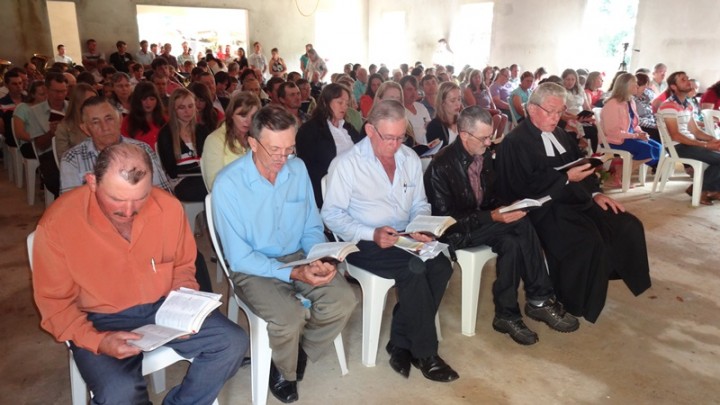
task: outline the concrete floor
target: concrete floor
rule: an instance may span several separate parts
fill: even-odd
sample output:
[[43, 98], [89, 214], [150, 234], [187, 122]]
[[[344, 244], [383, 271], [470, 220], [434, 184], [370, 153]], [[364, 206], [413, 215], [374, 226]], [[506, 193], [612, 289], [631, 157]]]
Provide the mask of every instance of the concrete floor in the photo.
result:
[[[333, 349], [317, 363], [311, 364], [299, 389], [301, 403], [326, 404], [528, 404], [718, 404], [720, 376], [720, 279], [717, 266], [720, 219], [720, 206], [692, 208], [684, 191], [690, 180], [684, 175], [678, 175], [656, 199], [648, 199], [650, 186], [636, 188], [625, 194], [613, 194], [644, 222], [649, 248], [653, 287], [638, 298], [633, 297], [621, 282], [612, 282], [604, 312], [595, 325], [583, 321], [578, 332], [562, 335], [533, 320], [525, 322], [539, 334], [540, 343], [526, 348], [491, 329], [493, 309], [491, 293], [494, 265], [490, 263], [483, 273], [476, 335], [468, 338], [460, 333], [460, 274], [454, 275], [440, 311], [443, 337], [439, 353], [460, 373], [460, 380], [447, 384], [429, 382], [415, 369], [406, 381], [390, 369], [384, 346], [389, 336], [389, 310], [394, 302], [394, 294], [389, 294], [376, 367], [368, 369], [361, 364], [361, 306], [358, 306], [343, 334], [350, 373], [342, 378]], [[39, 318], [33, 303], [24, 237], [32, 231], [44, 208], [41, 194], [33, 208], [25, 203], [25, 190], [8, 183], [6, 171], [0, 169], [0, 338], [6, 354], [0, 357], [0, 404], [70, 404], [67, 349], [38, 328]], [[242, 369], [225, 387], [220, 397], [220, 404], [250, 404], [250, 367]], [[180, 382], [185, 366], [177, 364], [169, 369], [168, 387]], [[206, 258], [211, 258], [210, 245], [204, 236], [198, 242]], [[227, 292], [223, 283], [215, 291]], [[280, 403], [270, 396], [268, 404]], [[159, 404], [162, 395], [152, 398]]]

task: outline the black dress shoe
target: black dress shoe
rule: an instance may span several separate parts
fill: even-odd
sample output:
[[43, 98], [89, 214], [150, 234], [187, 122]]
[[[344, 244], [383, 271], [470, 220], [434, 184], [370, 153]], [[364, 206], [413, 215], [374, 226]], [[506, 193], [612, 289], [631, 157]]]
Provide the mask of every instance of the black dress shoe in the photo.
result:
[[308, 358], [306, 353], [301, 346], [299, 349], [298, 356], [296, 372], [296, 381], [301, 381], [303, 380]]
[[409, 350], [397, 347], [392, 344], [392, 342], [389, 342], [386, 347], [387, 352], [391, 355], [389, 362], [392, 368], [401, 375], [408, 379], [410, 370], [412, 356]]
[[297, 381], [289, 381], [285, 379], [280, 371], [275, 366], [273, 362], [271, 362], [269, 384], [269, 388], [272, 394], [280, 401], [284, 403], [291, 403], [298, 400]]
[[459, 375], [441, 358], [437, 354], [429, 357], [420, 359], [412, 358], [412, 363], [416, 368], [420, 369], [423, 375], [428, 379], [439, 382], [450, 382], [459, 378]]

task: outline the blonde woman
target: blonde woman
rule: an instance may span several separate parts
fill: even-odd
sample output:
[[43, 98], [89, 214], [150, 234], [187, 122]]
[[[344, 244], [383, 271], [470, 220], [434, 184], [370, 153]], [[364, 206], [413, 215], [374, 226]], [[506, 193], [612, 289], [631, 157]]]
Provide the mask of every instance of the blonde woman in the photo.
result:
[[450, 144], [456, 139], [458, 134], [457, 123], [457, 119], [462, 109], [462, 99], [459, 86], [452, 82], [444, 82], [439, 87], [436, 104], [437, 109], [435, 118], [431, 120], [427, 127], [426, 138], [429, 142], [438, 139], [442, 141], [444, 147]]
[[249, 146], [247, 141], [253, 117], [261, 107], [261, 101], [255, 94], [247, 91], [238, 93], [232, 97], [227, 107], [223, 124], [208, 136], [205, 142], [200, 162], [204, 181], [208, 190], [211, 190], [216, 176], [221, 169], [247, 153]]
[[91, 86], [85, 83], [78, 83], [73, 88], [70, 94], [69, 101], [65, 117], [57, 126], [55, 138], [55, 152], [59, 161], [66, 151], [85, 140], [87, 136], [80, 128], [80, 124], [82, 120], [81, 111], [82, 104], [91, 97], [98, 95], [97, 91]]
[[202, 178], [199, 165], [205, 140], [209, 132], [206, 127], [198, 124], [196, 118], [197, 113], [195, 96], [188, 89], [180, 88], [174, 91], [170, 97], [168, 109], [169, 115], [168, 123], [162, 128], [158, 136], [158, 144], [157, 151], [165, 171], [173, 185], [175, 195], [182, 201], [203, 202], [207, 192]]

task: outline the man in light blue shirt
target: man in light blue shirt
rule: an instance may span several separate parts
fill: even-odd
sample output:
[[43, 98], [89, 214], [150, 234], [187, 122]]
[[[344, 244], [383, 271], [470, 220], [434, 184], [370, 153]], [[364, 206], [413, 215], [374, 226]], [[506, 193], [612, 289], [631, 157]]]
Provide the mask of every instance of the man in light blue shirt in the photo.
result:
[[[316, 261], [306, 265], [283, 268], [284, 263], [300, 259], [315, 245], [326, 241], [308, 173], [303, 161], [295, 158], [296, 119], [280, 105], [269, 105], [260, 110], [253, 118], [249, 141], [251, 152], [227, 166], [218, 175], [213, 186], [212, 201], [214, 221], [235, 286], [235, 293], [259, 316], [267, 321], [272, 357], [270, 389], [274, 396], [286, 404], [298, 400], [297, 381], [302, 380], [307, 359], [316, 360], [344, 328], [357, 302], [353, 291], [333, 264]], [[303, 297], [310, 301], [309, 308], [305, 308], [301, 302]]]
[[[407, 251], [394, 247], [400, 234], [417, 215], [430, 215], [431, 209], [425, 194], [421, 163], [416, 153], [404, 144], [407, 122], [403, 105], [394, 100], [386, 100], [373, 105], [366, 126], [367, 137], [358, 143], [351, 150], [333, 159], [328, 172], [327, 190], [322, 209], [322, 217], [327, 227], [346, 241], [356, 241], [360, 251], [349, 256], [347, 261], [381, 277], [394, 279], [398, 290], [398, 303], [394, 309], [390, 341], [387, 346], [391, 367], [403, 376], [408, 377], [411, 364], [420, 369], [425, 377], [433, 381], [448, 382], [458, 378], [458, 374], [438, 356], [438, 343], [434, 320], [452, 271], [449, 261], [443, 254], [424, 262]], [[427, 243], [431, 238], [414, 232], [410, 237]]]

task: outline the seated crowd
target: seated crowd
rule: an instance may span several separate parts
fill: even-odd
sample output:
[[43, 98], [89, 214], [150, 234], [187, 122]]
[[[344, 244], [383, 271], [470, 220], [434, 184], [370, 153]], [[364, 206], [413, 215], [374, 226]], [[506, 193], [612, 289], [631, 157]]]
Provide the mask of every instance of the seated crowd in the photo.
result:
[[[391, 368], [407, 379], [413, 365], [432, 381], [451, 382], [460, 375], [440, 357], [435, 318], [453, 269], [445, 254], [425, 261], [395, 246], [408, 224], [419, 215], [452, 216], [457, 221], [439, 240], [448, 244], [452, 261], [456, 250], [487, 244], [497, 255], [493, 328], [525, 346], [538, 342], [540, 337], [523, 322], [517, 291], [522, 279], [525, 292], [524, 314], [562, 333], [578, 330], [581, 318], [594, 324], [602, 312], [611, 280], [620, 279], [636, 297], [651, 286], [643, 223], [602, 192], [597, 172], [587, 164], [563, 171], [554, 169], [595, 152], [603, 136], [612, 148], [630, 152], [637, 165], [657, 166], [667, 141], [673, 142], [679, 155], [708, 162], [703, 183], [702, 204], [720, 200], [720, 147], [714, 122], [698, 122], [693, 82], [682, 70], [666, 76], [664, 64], [633, 73], [619, 72], [605, 93], [602, 73], [570, 69], [548, 77], [544, 68], [523, 72], [516, 63], [506, 68], [466, 67], [456, 76], [452, 66], [403, 66], [391, 72], [386, 66], [347, 64], [343, 73], [329, 74], [327, 66], [310, 43], [300, 61], [301, 72], [291, 72], [275, 47], [267, 60], [258, 41], [249, 56], [241, 47], [233, 60], [229, 47], [195, 57], [184, 42], [182, 53], [173, 57], [171, 44], [155, 47], [142, 40], [139, 51], [132, 55], [122, 40], [107, 60], [91, 39], [78, 66], [58, 46], [58, 62], [43, 73], [31, 64], [5, 72], [0, 133], [27, 158], [38, 158], [44, 187], [60, 197], [38, 223], [33, 283], [44, 330], [70, 343], [74, 357], [97, 402], [147, 402], [147, 391], [140, 375], [139, 350], [127, 342], [139, 337], [128, 331], [149, 321], [170, 291], [181, 287], [198, 288], [208, 276], [179, 202], [202, 202], [211, 190], [213, 218], [237, 295], [267, 323], [272, 356], [269, 391], [282, 402], [295, 402], [308, 359], [316, 361], [342, 331], [357, 303], [346, 279], [334, 263], [319, 261], [287, 268], [284, 264], [301, 258], [331, 234], [356, 243], [360, 251], [350, 255], [347, 262], [395, 282], [398, 292], [387, 347]], [[198, 333], [168, 344], [184, 357], [195, 358], [183, 383], [169, 391], [167, 403], [210, 403], [239, 367], [248, 343], [247, 333], [215, 312]], [[518, 199], [549, 197], [551, 201], [530, 212], [500, 210]], [[720, 81], [708, 89], [700, 101], [702, 108], [720, 108]], [[667, 128], [669, 139], [660, 137], [657, 119]], [[413, 232], [412, 238], [427, 243], [432, 237]], [[597, 122], [591, 109], [602, 108]], [[310, 300], [306, 308], [297, 297]]]

